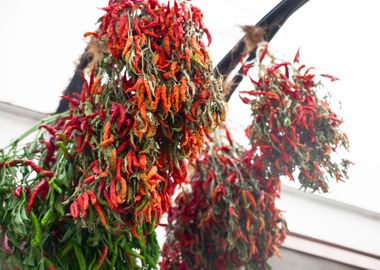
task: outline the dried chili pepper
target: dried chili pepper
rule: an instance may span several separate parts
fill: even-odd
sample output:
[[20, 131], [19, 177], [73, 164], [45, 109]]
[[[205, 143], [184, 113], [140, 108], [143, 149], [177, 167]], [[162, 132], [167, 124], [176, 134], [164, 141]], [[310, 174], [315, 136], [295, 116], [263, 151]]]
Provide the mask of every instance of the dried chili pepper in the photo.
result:
[[45, 190], [49, 188], [49, 184], [47, 180], [44, 177], [32, 191], [29, 198], [27, 206], [27, 212], [30, 213], [35, 203], [35, 201], [38, 195]]

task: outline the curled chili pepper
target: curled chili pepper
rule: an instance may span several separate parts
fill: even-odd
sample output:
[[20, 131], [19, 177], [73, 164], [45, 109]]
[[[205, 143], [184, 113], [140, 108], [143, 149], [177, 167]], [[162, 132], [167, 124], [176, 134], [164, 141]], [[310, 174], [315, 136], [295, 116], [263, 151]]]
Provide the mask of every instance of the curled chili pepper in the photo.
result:
[[49, 185], [48, 181], [44, 178], [43, 178], [36, 187], [32, 190], [27, 206], [27, 212], [30, 213], [35, 203], [35, 201], [38, 195], [45, 191], [49, 189]]
[[94, 266], [93, 270], [97, 270], [101, 268], [102, 266], [103, 265], [108, 253], [108, 246], [106, 245], [104, 245], [101, 252], [101, 255], [97, 261], [95, 266]]

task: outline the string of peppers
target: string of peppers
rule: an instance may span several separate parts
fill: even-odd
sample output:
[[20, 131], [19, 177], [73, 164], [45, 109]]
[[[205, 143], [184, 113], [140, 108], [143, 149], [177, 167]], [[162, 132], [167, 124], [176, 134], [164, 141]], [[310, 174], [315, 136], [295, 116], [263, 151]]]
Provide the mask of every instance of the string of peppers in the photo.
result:
[[[327, 192], [329, 179], [342, 180], [347, 179], [348, 160], [342, 159], [339, 164], [335, 155], [339, 147], [348, 148], [347, 136], [339, 129], [342, 122], [330, 108], [327, 97], [321, 97], [321, 84], [311, 69], [299, 64], [299, 51], [292, 63], [277, 60], [268, 51], [267, 44], [259, 49], [257, 60], [251, 63], [243, 63], [245, 74], [251, 78], [253, 90], [247, 91], [240, 91], [242, 102], [251, 106], [253, 123], [246, 128], [246, 134], [250, 141], [250, 148], [244, 149], [234, 141], [226, 128], [226, 139], [222, 140], [220, 134], [215, 135], [216, 139], [208, 142], [208, 147], [196, 161], [190, 187], [185, 188], [178, 196], [174, 205], [169, 212], [167, 232], [167, 238], [163, 248], [163, 258], [161, 262], [161, 269], [255, 269], [271, 269], [267, 262], [268, 258], [278, 254], [278, 248], [286, 237], [286, 224], [280, 212], [275, 205], [275, 200], [280, 197], [281, 187], [281, 180], [284, 176], [294, 181], [296, 174], [302, 188]], [[322, 76], [335, 81], [335, 77], [324, 74]], [[249, 72], [252, 67], [258, 73]]]
[[0, 211], [0, 232], [3, 251], [0, 256], [0, 266], [4, 269], [152, 269], [157, 267], [159, 248], [154, 230], [163, 214], [169, 210], [172, 196], [177, 186], [187, 181], [187, 162], [194, 159], [203, 146], [205, 136], [224, 120], [225, 105], [222, 98], [221, 83], [215, 79], [210, 58], [203, 40], [204, 33], [211, 43], [211, 37], [203, 24], [201, 11], [187, 2], [160, 4], [157, 0], [141, 1], [110, 1], [100, 22], [99, 31], [84, 34], [98, 40], [104, 48], [100, 63], [92, 70], [89, 80], [85, 80], [81, 94], [63, 97], [70, 102], [70, 109], [66, 114], [40, 126], [37, 139], [20, 148], [18, 141], [0, 152], [0, 203], [4, 210]]
[[250, 157], [246, 157], [248, 151], [232, 140], [226, 128], [228, 141], [224, 142], [218, 133], [216, 139], [208, 143], [209, 147], [196, 161], [194, 173], [190, 181], [191, 187], [179, 194], [176, 200], [176, 206], [169, 211], [167, 234], [167, 240], [163, 247], [163, 258], [160, 269], [238, 269], [243, 266], [247, 269], [266, 269], [266, 260], [274, 254], [278, 254], [278, 247], [283, 241], [286, 235], [286, 224], [280, 212], [275, 205], [276, 194], [265, 188], [255, 177], [255, 165]]

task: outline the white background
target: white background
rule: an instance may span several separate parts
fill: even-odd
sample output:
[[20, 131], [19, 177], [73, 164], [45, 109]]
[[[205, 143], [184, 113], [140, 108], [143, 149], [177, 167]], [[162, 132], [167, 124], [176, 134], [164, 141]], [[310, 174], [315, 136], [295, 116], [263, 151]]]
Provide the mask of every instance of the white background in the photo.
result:
[[[341, 114], [345, 120], [344, 129], [350, 138], [351, 146], [350, 158], [355, 164], [350, 171], [351, 178], [347, 183], [331, 184], [331, 193], [324, 196], [380, 213], [380, 178], [378, 172], [380, 165], [378, 156], [380, 152], [379, 135], [379, 105], [380, 55], [379, 18], [380, 2], [375, 0], [346, 1], [311, 0], [290, 18], [271, 43], [272, 52], [285, 59], [292, 59], [297, 49], [301, 47], [301, 59], [305, 64], [314, 66], [322, 73], [332, 74], [340, 78], [339, 82], [332, 84], [326, 84], [336, 99], [342, 102]], [[40, 0], [36, 1], [18, 0], [0, 0], [0, 100], [46, 113], [53, 112], [56, 108], [62, 91], [67, 85], [73, 73], [75, 62], [81, 54], [86, 44], [82, 33], [96, 29], [95, 23], [103, 12], [96, 8], [108, 5], [106, 0], [56, 1]], [[279, 2], [274, 0], [237, 0], [233, 1], [221, 0], [195, 0], [194, 4], [202, 8], [205, 20], [213, 36], [211, 50], [215, 63], [243, 36], [239, 25], [254, 24], [267, 12]], [[243, 109], [238, 99], [234, 98], [231, 103], [229, 119], [236, 125], [244, 126], [249, 120], [249, 108]], [[0, 119], [0, 133], [6, 133], [9, 122]], [[241, 88], [249, 88], [249, 84], [243, 84]], [[7, 142], [1, 141], [0, 146]]]

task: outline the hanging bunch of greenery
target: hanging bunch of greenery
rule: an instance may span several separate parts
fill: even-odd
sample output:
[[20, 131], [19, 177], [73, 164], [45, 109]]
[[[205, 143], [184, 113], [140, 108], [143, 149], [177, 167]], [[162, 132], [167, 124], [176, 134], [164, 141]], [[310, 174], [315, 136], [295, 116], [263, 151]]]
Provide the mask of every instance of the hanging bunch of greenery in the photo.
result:
[[209, 33], [203, 24], [201, 11], [186, 1], [172, 5], [160, 3], [156, 0], [142, 1], [109, 1], [97, 32], [86, 33], [101, 44], [103, 51], [99, 64], [93, 69], [89, 80], [84, 82], [81, 94], [63, 97], [70, 102], [69, 112], [53, 116], [31, 131], [39, 130], [36, 139], [22, 146], [19, 139], [0, 151], [0, 232], [1, 242], [0, 269], [117, 269], [156, 268], [159, 250], [154, 230], [163, 214], [168, 211], [176, 186], [187, 181], [187, 161], [192, 161], [203, 147], [205, 136], [224, 120], [225, 106], [222, 100], [221, 85], [212, 72], [212, 63], [203, 41], [204, 34], [211, 40]]

